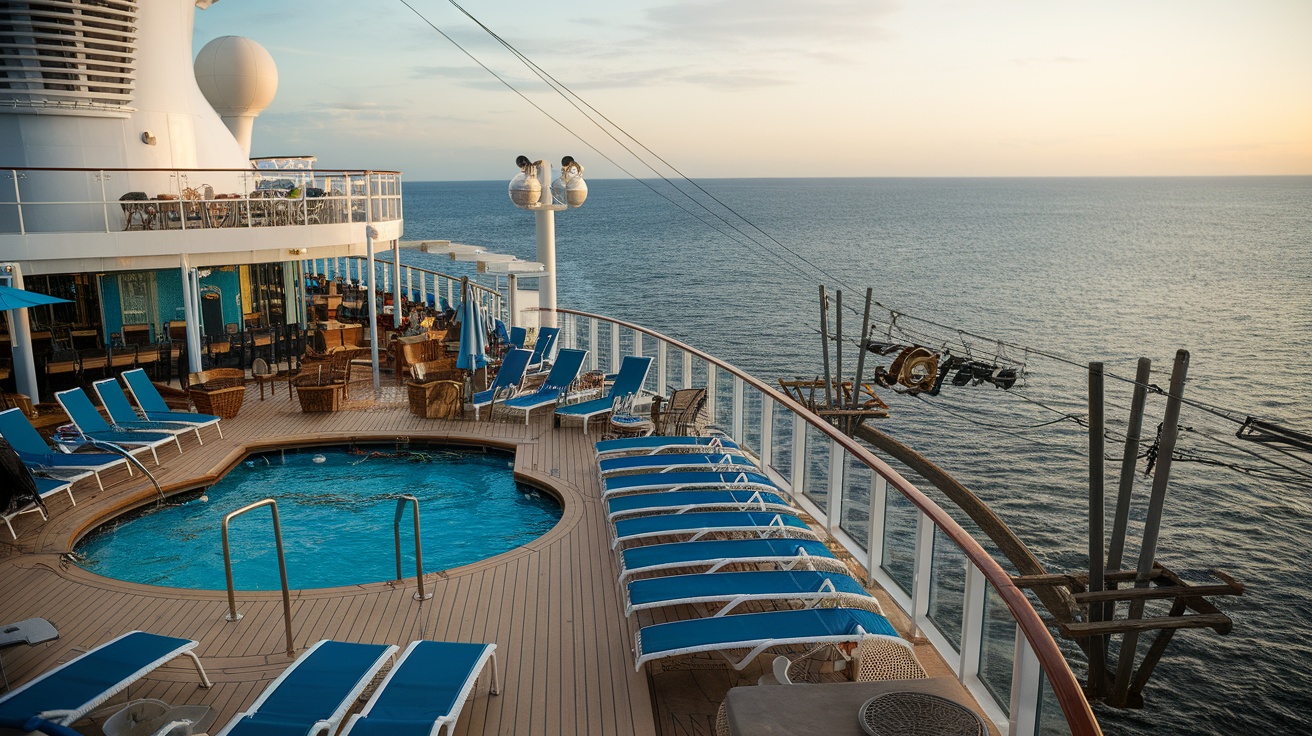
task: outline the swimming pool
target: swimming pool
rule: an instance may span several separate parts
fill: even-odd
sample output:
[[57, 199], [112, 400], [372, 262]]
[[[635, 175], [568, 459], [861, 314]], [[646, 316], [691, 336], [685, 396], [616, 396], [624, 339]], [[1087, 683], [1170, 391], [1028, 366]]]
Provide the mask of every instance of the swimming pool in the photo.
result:
[[[75, 547], [84, 568], [107, 577], [144, 584], [199, 589], [226, 589], [220, 529], [225, 514], [265, 498], [277, 500], [290, 588], [299, 589], [346, 586], [395, 579], [394, 522], [399, 494], [408, 493], [419, 499], [424, 570], [430, 572], [469, 564], [519, 547], [549, 531], [562, 516], [562, 507], [552, 495], [515, 482], [512, 455], [503, 451], [415, 447], [404, 449], [368, 446], [360, 448], [306, 448], [250, 456], [206, 492], [172, 498], [159, 508], [119, 518], [93, 531]], [[239, 590], [280, 590], [270, 509], [257, 509], [230, 522], [234, 585]], [[414, 576], [413, 508], [408, 504], [400, 526], [404, 575]]]

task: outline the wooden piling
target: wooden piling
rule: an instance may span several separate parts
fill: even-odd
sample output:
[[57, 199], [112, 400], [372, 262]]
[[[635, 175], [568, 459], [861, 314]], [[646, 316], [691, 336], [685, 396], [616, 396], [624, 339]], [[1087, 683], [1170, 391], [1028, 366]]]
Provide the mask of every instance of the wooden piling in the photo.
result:
[[[1105, 552], [1104, 507], [1104, 368], [1102, 362], [1090, 362], [1088, 369], [1089, 491], [1089, 532], [1088, 541], [1089, 573], [1089, 592], [1101, 592], [1104, 587], [1104, 556]], [[1101, 697], [1105, 682], [1105, 662], [1107, 638], [1103, 636], [1092, 636], [1087, 651], [1089, 660], [1088, 691], [1089, 698]], [[1103, 605], [1095, 603], [1089, 606], [1089, 620], [1096, 623], [1103, 620]]]
[[[1147, 587], [1151, 576], [1169, 476], [1177, 437], [1182, 395], [1189, 359], [1188, 350], [1178, 350], [1171, 377], [1158, 450], [1158, 458], [1155, 470], [1135, 580], [1135, 588]], [[1109, 701], [1113, 705], [1122, 706], [1126, 704], [1139, 633], [1132, 631], [1125, 634], [1121, 642], [1116, 680]], [[1130, 601], [1128, 619], [1132, 621], [1142, 617], [1144, 606], [1142, 598]]]

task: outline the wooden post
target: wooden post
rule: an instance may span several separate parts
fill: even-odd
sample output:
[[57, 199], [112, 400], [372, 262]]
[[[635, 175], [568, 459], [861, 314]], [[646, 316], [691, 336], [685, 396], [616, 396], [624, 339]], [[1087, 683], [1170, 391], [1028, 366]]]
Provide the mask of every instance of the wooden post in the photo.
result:
[[1126, 433], [1119, 484], [1117, 502], [1108, 552], [1106, 570], [1118, 572], [1121, 568], [1135, 473], [1136, 469], [1147, 388], [1151, 375], [1151, 359], [1140, 357], [1138, 364]]
[[823, 364], [825, 376], [825, 386], [826, 402], [828, 406], [833, 406], [832, 387], [832, 378], [830, 362], [830, 352], [828, 334], [828, 306], [825, 287], [822, 283], [819, 287], [821, 323], [821, 334], [823, 353]]
[[[1158, 450], [1158, 458], [1155, 470], [1135, 581], [1135, 588], [1146, 587], [1151, 577], [1167, 484], [1177, 435], [1182, 394], [1189, 361], [1189, 351], [1178, 350], [1173, 367]], [[1108, 703], [1120, 707], [1126, 702], [1137, 645], [1138, 633], [1132, 630], [1124, 635], [1121, 642], [1116, 680]], [[1135, 599], [1129, 603], [1128, 621], [1139, 620], [1143, 615], [1144, 599]]]
[[835, 390], [837, 394], [837, 405], [840, 409], [845, 406], [842, 388], [843, 376], [844, 376], [842, 355], [843, 341], [842, 316], [843, 312], [842, 303], [842, 289], [836, 291], [835, 318]]
[[[1104, 513], [1104, 368], [1102, 362], [1090, 362], [1088, 375], [1089, 433], [1089, 529], [1088, 545], [1089, 565], [1089, 592], [1096, 592], [1104, 589]], [[1089, 658], [1088, 694], [1091, 699], [1101, 697], [1105, 686], [1105, 658], [1107, 637], [1095, 636], [1090, 639], [1087, 653]], [[1094, 604], [1089, 606], [1089, 620], [1096, 622], [1103, 620], [1103, 606]]]
[[[868, 287], [866, 292], [864, 313], [861, 331], [858, 341], [858, 354], [856, 370], [853, 383], [853, 408], [857, 407], [860, 402], [861, 383], [863, 378], [864, 364], [867, 348], [871, 304], [872, 300], [872, 288]], [[857, 425], [862, 420], [856, 420]]]

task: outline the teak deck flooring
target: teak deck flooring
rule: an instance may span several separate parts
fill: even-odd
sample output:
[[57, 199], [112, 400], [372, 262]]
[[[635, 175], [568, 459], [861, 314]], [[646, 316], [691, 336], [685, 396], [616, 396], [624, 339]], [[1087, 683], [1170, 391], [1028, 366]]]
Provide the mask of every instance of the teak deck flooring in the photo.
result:
[[[239, 416], [223, 422], [223, 440], [212, 427], [202, 430], [203, 446], [191, 435], [182, 437], [183, 454], [171, 445], [160, 448], [160, 468], [143, 458], [168, 493], [210, 485], [252, 448], [406, 440], [494, 445], [514, 450], [517, 478], [555, 493], [563, 501], [563, 519], [546, 535], [516, 550], [459, 569], [426, 572], [427, 603], [414, 601], [415, 580], [292, 592], [293, 643], [298, 654], [323, 638], [402, 645], [417, 638], [496, 643], [502, 694], [489, 697], [487, 675], [463, 710], [457, 734], [710, 734], [715, 707], [729, 686], [755, 680], [756, 671], [737, 673], [713, 662], [649, 674], [634, 671], [631, 648], [636, 624], [625, 618], [598, 485], [592, 446], [599, 434], [583, 435], [576, 424], [554, 430], [549, 412], [540, 409], [528, 426], [515, 417], [499, 416], [496, 421], [428, 420], [411, 415], [403, 391], [384, 377], [382, 396], [376, 402], [368, 382], [355, 381], [343, 412], [304, 415], [280, 384], [264, 402], [252, 383]], [[145, 479], [117, 469], [104, 475], [104, 492], [91, 477], [75, 484], [76, 508], [62, 494], [49, 500], [51, 519], [43, 525], [37, 513], [13, 520], [19, 539], [0, 548], [0, 624], [40, 616], [54, 623], [60, 638], [34, 646], [17, 645], [0, 651], [7, 682], [15, 686], [95, 645], [133, 629], [198, 640], [197, 653], [215, 686], [202, 690], [190, 660], [181, 657], [131, 686], [128, 696], [211, 706], [217, 717], [211, 733], [248, 706], [288, 664], [280, 592], [237, 592], [240, 622], [228, 623], [226, 593], [145, 586], [107, 579], [82, 570], [62, 557], [77, 539], [105, 519], [131, 507], [153, 503], [159, 497]], [[932, 675], [947, 669], [929, 647], [916, 647]], [[424, 535], [441, 534], [441, 520], [424, 518]]]

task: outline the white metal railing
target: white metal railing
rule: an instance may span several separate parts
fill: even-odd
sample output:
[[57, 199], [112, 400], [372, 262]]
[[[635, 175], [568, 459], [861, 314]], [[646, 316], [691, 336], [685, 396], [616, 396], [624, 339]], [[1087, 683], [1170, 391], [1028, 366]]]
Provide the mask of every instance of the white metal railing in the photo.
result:
[[[443, 298], [453, 309], [459, 306], [461, 277], [415, 266], [402, 264], [400, 268], [402, 293], [407, 294], [410, 301], [425, 304], [440, 305]], [[309, 277], [323, 277], [334, 280], [338, 279], [361, 286], [367, 284], [367, 259], [353, 256], [336, 258], [302, 260], [302, 272]], [[503, 316], [504, 296], [494, 289], [476, 283], [471, 280], [469, 284], [476, 294], [481, 306], [491, 315]], [[392, 262], [375, 259], [375, 284], [382, 293], [393, 292], [394, 270]]]
[[401, 173], [335, 170], [180, 169], [92, 169], [14, 168], [0, 170], [0, 234], [18, 234], [248, 228], [393, 221], [402, 219]]
[[[656, 372], [661, 393], [675, 371], [680, 386], [706, 385], [710, 417], [757, 457], [766, 473], [784, 489], [863, 566], [869, 582], [880, 585], [910, 618], [916, 633], [928, 639], [1004, 734], [1020, 736], [1042, 733], [1101, 734], [1101, 730], [1063, 654], [1026, 595], [981, 545], [940, 507], [884, 461], [782, 393], [725, 362], [678, 341], [636, 325], [574, 310], [558, 309], [561, 346], [589, 350], [593, 367], [614, 370], [621, 359], [622, 346], [639, 355], [655, 340]], [[1043, 714], [1044, 694], [1054, 698], [1061, 711]]]

